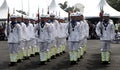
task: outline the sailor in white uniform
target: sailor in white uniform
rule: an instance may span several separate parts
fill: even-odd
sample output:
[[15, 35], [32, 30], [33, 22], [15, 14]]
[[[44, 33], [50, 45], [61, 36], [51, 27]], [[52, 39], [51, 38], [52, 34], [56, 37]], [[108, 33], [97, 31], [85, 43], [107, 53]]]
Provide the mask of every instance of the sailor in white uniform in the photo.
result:
[[96, 29], [96, 32], [97, 34], [100, 38], [102, 46], [101, 49], [101, 59], [102, 63], [110, 63], [110, 44], [113, 39], [114, 39], [115, 35], [115, 29], [113, 21], [109, 18], [111, 16], [109, 14], [105, 13], [103, 15], [103, 20], [98, 22]]

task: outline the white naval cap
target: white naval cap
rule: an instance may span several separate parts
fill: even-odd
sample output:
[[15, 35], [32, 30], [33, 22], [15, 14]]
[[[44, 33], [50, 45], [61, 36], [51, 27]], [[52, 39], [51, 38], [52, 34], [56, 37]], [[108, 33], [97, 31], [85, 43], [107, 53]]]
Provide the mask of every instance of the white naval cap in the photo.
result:
[[34, 20], [37, 21], [38, 19], [38, 17], [35, 17]]
[[29, 17], [29, 19], [34, 20], [36, 20], [36, 17]]
[[11, 18], [15, 18], [22, 17], [16, 14], [13, 14], [9, 17]]
[[104, 13], [103, 16], [111, 16], [107, 13]]
[[61, 17], [59, 18], [64, 20], [66, 18]]
[[50, 16], [55, 16], [55, 14], [54, 13], [50, 13]]
[[81, 16], [84, 15], [80, 12], [76, 12], [76, 16]]
[[70, 16], [72, 17], [76, 16], [76, 13], [71, 13]]
[[59, 16], [55, 16], [56, 20], [57, 19], [61, 18]]
[[28, 16], [24, 16], [24, 19], [30, 19], [30, 17]]
[[42, 14], [40, 17], [42, 18], [46, 18], [50, 17], [47, 13], [47, 15]]

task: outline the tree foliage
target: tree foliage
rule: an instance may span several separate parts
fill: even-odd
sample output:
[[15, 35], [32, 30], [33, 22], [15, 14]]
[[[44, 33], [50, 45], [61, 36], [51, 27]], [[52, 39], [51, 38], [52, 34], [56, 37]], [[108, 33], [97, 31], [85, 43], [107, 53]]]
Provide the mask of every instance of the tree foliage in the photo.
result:
[[66, 1], [62, 4], [63, 3], [59, 3], [60, 7], [64, 10], [67, 8], [68, 4], [68, 2]]
[[120, 0], [107, 0], [107, 1], [109, 4], [110, 5], [115, 9], [119, 11], [120, 11]]
[[64, 11], [68, 12], [72, 12], [74, 9], [74, 7], [68, 7], [68, 2], [66, 1], [62, 4], [63, 3], [59, 3], [59, 5]]
[[24, 11], [20, 10], [16, 10], [17, 12], [23, 14], [23, 15], [27, 15], [28, 14]]

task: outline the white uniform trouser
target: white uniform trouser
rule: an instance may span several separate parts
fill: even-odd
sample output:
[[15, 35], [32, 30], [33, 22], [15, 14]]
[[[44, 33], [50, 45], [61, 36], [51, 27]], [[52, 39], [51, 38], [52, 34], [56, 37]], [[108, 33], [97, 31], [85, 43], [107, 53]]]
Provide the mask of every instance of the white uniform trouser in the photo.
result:
[[40, 61], [47, 61], [48, 55], [47, 56], [47, 51], [49, 44], [48, 42], [41, 42], [39, 43], [40, 51]]
[[56, 45], [57, 40], [56, 39], [51, 41], [51, 45], [52, 55], [56, 55], [57, 51], [57, 43]]
[[78, 57], [78, 53], [79, 41], [78, 42], [74, 42], [73, 40], [73, 42], [69, 41], [68, 42], [69, 49], [70, 61], [77, 61]]
[[102, 52], [109, 52], [110, 50], [110, 45], [111, 41], [101, 41], [102, 46], [101, 49]]
[[58, 55], [61, 51], [62, 42], [61, 44], [62, 40], [61, 38], [57, 38], [56, 41], [57, 51]]
[[25, 41], [25, 47], [24, 45], [25, 52], [25, 56], [30, 56], [29, 52], [30, 46], [30, 41]]
[[68, 44], [69, 48], [68, 46], [69, 51], [77, 51], [79, 47], [79, 42], [74, 42], [68, 41]]
[[34, 37], [31, 41], [31, 54], [35, 54], [35, 50], [34, 50], [36, 47], [36, 39]]
[[40, 53], [41, 52], [47, 52], [47, 51], [49, 44], [48, 42], [39, 42]]
[[18, 43], [10, 43], [8, 44], [9, 50], [11, 54], [18, 53]]
[[37, 54], [40, 50], [39, 41], [38, 40], [40, 39], [36, 38], [36, 44], [37, 52], [36, 50]]
[[62, 41], [62, 45], [66, 45], [64, 46], [68, 45], [66, 43], [66, 38], [63, 38]]
[[8, 43], [9, 50], [10, 54], [10, 61], [13, 62], [17, 62], [17, 58], [18, 50], [18, 43]]
[[25, 41], [21, 41], [19, 45], [18, 52], [19, 52], [18, 55], [18, 59], [23, 59], [24, 53], [23, 55], [24, 51]]
[[83, 45], [84, 47], [87, 43], [87, 38], [84, 38], [83, 41]]

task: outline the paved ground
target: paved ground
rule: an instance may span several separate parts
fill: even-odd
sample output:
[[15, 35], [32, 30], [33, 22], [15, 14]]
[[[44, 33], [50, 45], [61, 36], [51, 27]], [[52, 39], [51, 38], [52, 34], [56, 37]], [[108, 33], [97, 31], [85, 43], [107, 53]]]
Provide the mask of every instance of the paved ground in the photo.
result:
[[23, 62], [18, 64], [17, 66], [10, 67], [8, 66], [9, 60], [8, 50], [7, 46], [7, 42], [3, 41], [0, 41], [0, 70], [120, 70], [120, 44], [112, 44], [112, 53], [111, 64], [109, 65], [102, 65], [100, 62], [100, 45], [99, 41], [95, 40], [89, 40], [88, 43], [88, 49], [87, 53], [84, 57], [84, 58], [80, 60], [80, 62], [76, 65], [70, 65], [69, 62], [68, 53], [65, 54], [60, 56], [61, 57], [58, 57], [45, 65], [44, 66], [38, 65], [39, 61], [39, 56], [33, 57], [32, 56], [31, 60], [27, 60]]

